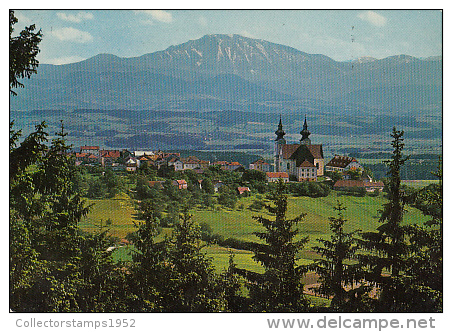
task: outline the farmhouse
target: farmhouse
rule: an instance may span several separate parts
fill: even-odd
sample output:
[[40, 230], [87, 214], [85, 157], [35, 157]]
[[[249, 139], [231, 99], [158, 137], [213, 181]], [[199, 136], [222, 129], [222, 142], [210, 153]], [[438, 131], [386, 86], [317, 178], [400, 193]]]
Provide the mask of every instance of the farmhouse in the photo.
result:
[[249, 187], [238, 187], [237, 190], [239, 195], [241, 195], [248, 192], [252, 192], [251, 191]]
[[276, 132], [275, 130], [276, 137], [274, 162], [275, 166], [275, 172], [285, 172], [298, 181], [316, 181], [318, 176], [324, 176], [324, 163], [323, 148], [321, 144], [312, 144], [309, 135], [311, 134], [308, 129], [306, 117], [301, 133], [302, 136], [299, 143], [295, 144], [287, 144], [284, 138], [285, 133], [282, 126], [282, 121], [281, 118]]
[[326, 165], [325, 167], [326, 171], [330, 171], [334, 172], [335, 171], [343, 173], [344, 172], [351, 170], [358, 170], [363, 171], [364, 169], [355, 158], [347, 156], [343, 156], [335, 155]]
[[96, 157], [100, 157], [100, 150], [99, 146], [81, 146], [80, 149], [80, 153], [86, 153], [95, 155]]
[[125, 164], [126, 168], [126, 171], [131, 172], [135, 172], [139, 166], [139, 160], [137, 160], [134, 158], [130, 157], [126, 162]]
[[283, 182], [287, 182], [289, 181], [289, 177], [288, 173], [284, 172], [266, 172], [267, 183], [268, 182], [276, 182], [280, 180], [280, 178]]
[[182, 179], [180, 180], [173, 180], [172, 183], [174, 186], [178, 187], [178, 189], [186, 189], [188, 188], [188, 184], [187, 184], [186, 180]]
[[250, 170], [257, 170], [263, 172], [270, 172], [270, 164], [261, 159], [250, 164], [249, 167]]

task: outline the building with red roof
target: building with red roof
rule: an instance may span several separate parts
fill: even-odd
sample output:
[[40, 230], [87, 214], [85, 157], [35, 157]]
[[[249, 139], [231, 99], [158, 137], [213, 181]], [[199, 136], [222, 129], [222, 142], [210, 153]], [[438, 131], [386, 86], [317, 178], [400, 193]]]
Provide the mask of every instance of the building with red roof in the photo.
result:
[[182, 179], [180, 180], [174, 180], [173, 179], [172, 184], [178, 187], [178, 189], [186, 189], [188, 188], [188, 184], [187, 184], [186, 180]]
[[247, 192], [251, 192], [250, 188], [248, 187], [238, 187], [237, 190], [239, 194], [240, 195], [241, 195]]
[[286, 172], [266, 172], [267, 183], [268, 182], [276, 182], [280, 180], [280, 179], [284, 182], [288, 182], [289, 180], [289, 174]]

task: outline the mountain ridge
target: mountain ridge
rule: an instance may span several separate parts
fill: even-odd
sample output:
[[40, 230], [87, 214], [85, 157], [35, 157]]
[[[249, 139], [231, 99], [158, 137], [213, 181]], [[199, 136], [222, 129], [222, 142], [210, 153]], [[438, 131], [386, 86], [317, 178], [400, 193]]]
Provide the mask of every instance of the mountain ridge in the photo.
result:
[[[216, 100], [234, 109], [251, 109], [255, 103], [282, 102], [284, 111], [284, 103], [296, 99], [301, 100], [300, 105], [309, 100], [319, 100], [340, 104], [342, 100], [368, 110], [388, 111], [374, 102], [369, 103], [352, 97], [361, 95], [358, 91], [382, 91], [400, 88], [407, 85], [414, 86], [413, 95], [422, 95], [422, 89], [430, 90], [433, 85], [438, 92], [429, 103], [440, 109], [442, 88], [442, 57], [430, 57], [424, 60], [407, 55], [397, 55], [379, 59], [364, 57], [351, 62], [336, 61], [324, 55], [302, 52], [292, 47], [238, 35], [213, 34], [168, 47], [164, 50], [128, 58], [122, 58], [112, 54], [100, 54], [80, 62], [62, 65], [39, 65], [37, 74], [27, 81], [25, 88], [17, 91], [18, 96], [11, 99], [11, 109], [66, 109], [89, 108], [113, 109], [118, 108], [134, 110], [153, 109], [171, 109], [179, 107], [182, 102], [190, 99], [203, 110], [210, 107], [206, 101]], [[394, 101], [386, 105], [398, 105]], [[405, 108], [399, 112], [410, 111]]]

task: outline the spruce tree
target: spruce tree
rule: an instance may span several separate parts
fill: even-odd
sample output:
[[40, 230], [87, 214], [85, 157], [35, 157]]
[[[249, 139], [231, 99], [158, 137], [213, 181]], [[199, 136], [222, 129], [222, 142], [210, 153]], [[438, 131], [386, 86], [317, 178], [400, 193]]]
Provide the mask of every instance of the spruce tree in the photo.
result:
[[417, 300], [412, 304], [412, 310], [420, 312], [442, 312], [443, 282], [443, 206], [442, 167], [440, 159], [438, 167], [438, 171], [433, 173], [438, 179], [438, 183], [431, 184], [415, 193], [413, 199], [414, 206], [421, 210], [423, 214], [430, 217], [424, 225], [411, 225], [408, 227], [409, 239], [412, 249], [412, 255], [408, 258], [406, 283], [410, 285], [409, 290]]
[[256, 236], [264, 241], [264, 243], [253, 243], [254, 259], [266, 269], [262, 275], [241, 269], [236, 269], [238, 273], [244, 276], [247, 280], [247, 287], [249, 288], [253, 311], [264, 312], [297, 312], [306, 310], [308, 303], [303, 294], [303, 286], [301, 278], [307, 268], [296, 265], [296, 256], [307, 242], [309, 238], [295, 239], [299, 232], [295, 227], [304, 217], [305, 213], [293, 219], [287, 219], [287, 197], [284, 193], [286, 187], [281, 180], [277, 185], [272, 197], [273, 205], [265, 205], [268, 212], [275, 215], [275, 219], [271, 220], [261, 216], [252, 217], [266, 229], [262, 232], [254, 232]]
[[175, 226], [174, 233], [169, 252], [169, 258], [168, 263], [171, 270], [168, 276], [166, 286], [166, 301], [165, 310], [171, 312], [217, 312], [226, 310], [226, 302], [224, 298], [224, 294], [219, 276], [215, 273], [215, 269], [210, 259], [205, 254], [201, 252], [201, 237], [200, 226], [192, 220], [191, 215], [186, 211], [180, 215], [180, 222]]
[[317, 239], [323, 246], [314, 246], [313, 249], [322, 256], [322, 259], [317, 259], [311, 267], [320, 277], [320, 286], [313, 289], [317, 292], [328, 297], [332, 297], [331, 308], [334, 311], [355, 311], [362, 310], [363, 303], [359, 303], [359, 298], [356, 297], [358, 293], [356, 289], [362, 277], [359, 265], [358, 263], [353, 263], [350, 261], [356, 258], [357, 244], [357, 240], [355, 236], [359, 231], [345, 232], [344, 225], [347, 221], [344, 217], [344, 211], [347, 209], [338, 201], [334, 208], [337, 212], [337, 217], [330, 217], [329, 227], [332, 232], [330, 240], [322, 239]]
[[155, 238], [158, 234], [159, 219], [155, 210], [149, 206], [144, 212], [145, 221], [136, 224], [137, 230], [134, 242], [135, 249], [132, 254], [134, 264], [131, 269], [131, 273], [129, 276], [129, 283], [132, 295], [134, 296], [130, 296], [130, 306], [132, 311], [143, 312], [160, 312], [165, 310], [162, 300], [164, 293], [163, 288], [165, 288], [163, 280], [167, 280], [168, 276], [165, 272], [166, 242], [156, 243]]
[[236, 272], [237, 266], [234, 260], [234, 254], [230, 251], [229, 256], [228, 269], [224, 271], [221, 275], [222, 279], [222, 287], [224, 290], [224, 296], [227, 303], [227, 312], [245, 312], [249, 311], [250, 302], [248, 297], [247, 298], [241, 294], [242, 283], [241, 278]]
[[405, 200], [405, 195], [401, 188], [401, 180], [400, 171], [407, 158], [403, 157], [402, 153], [404, 145], [403, 140], [404, 131], [398, 131], [394, 126], [391, 136], [393, 138], [392, 143], [393, 150], [392, 159], [384, 162], [390, 167], [387, 173], [389, 178], [387, 184], [387, 194], [388, 202], [384, 204], [379, 221], [381, 223], [376, 232], [367, 232], [362, 234], [361, 247], [367, 253], [359, 257], [361, 262], [367, 269], [366, 280], [378, 287], [379, 295], [375, 310], [386, 312], [397, 312], [407, 310], [410, 301], [405, 292], [406, 285], [402, 281], [407, 265], [407, 259], [410, 250], [407, 241], [407, 227], [402, 224]]

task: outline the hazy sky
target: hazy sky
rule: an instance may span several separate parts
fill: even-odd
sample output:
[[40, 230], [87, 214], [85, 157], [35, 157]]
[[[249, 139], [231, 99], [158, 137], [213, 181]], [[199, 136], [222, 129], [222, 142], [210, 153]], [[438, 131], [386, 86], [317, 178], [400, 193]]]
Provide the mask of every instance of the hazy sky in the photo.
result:
[[41, 51], [38, 58], [41, 63], [60, 64], [80, 61], [101, 53], [108, 53], [123, 57], [133, 57], [166, 49], [169, 46], [200, 38], [207, 34], [238, 34], [290, 46], [307, 53], [323, 54], [339, 61], [344, 61], [364, 56], [369, 56], [381, 59], [388, 56], [403, 54], [419, 57], [442, 55], [442, 12], [431, 10], [15, 10], [19, 22], [15, 27], [17, 32], [27, 25], [34, 24], [42, 30], [44, 36], [40, 46]]

